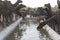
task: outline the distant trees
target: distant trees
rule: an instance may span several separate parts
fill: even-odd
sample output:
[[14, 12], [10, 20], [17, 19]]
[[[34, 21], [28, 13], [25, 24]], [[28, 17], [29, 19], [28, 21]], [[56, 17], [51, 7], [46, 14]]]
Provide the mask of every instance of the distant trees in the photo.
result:
[[[49, 17], [48, 19], [46, 19], [45, 21], [39, 24], [39, 26], [37, 27], [37, 29], [42, 28], [44, 25], [48, 24], [50, 27], [53, 27], [54, 30], [56, 31], [55, 28], [58, 29], [57, 32], [60, 34], [60, 21], [59, 20], [60, 20], [60, 1], [58, 0], [57, 2], [58, 2], [58, 7], [59, 9], [56, 10], [56, 12], [52, 11], [51, 9], [47, 10], [48, 12], [47, 14], [50, 14], [47, 17]], [[48, 8], [49, 8], [49, 7]], [[50, 10], [50, 11], [49, 10]], [[52, 14], [52, 15], [51, 14]], [[50, 15], [51, 15], [51, 16]], [[50, 17], [49, 16], [50, 16]]]
[[[0, 0], [0, 18], [1, 20], [1, 14], [3, 19], [2, 24], [6, 23], [5, 24], [7, 25], [12, 22], [12, 14], [14, 13], [20, 16], [22, 16], [20, 12], [19, 13], [19, 9], [24, 8], [22, 7], [26, 7], [26, 6], [22, 4], [18, 4], [23, 2], [20, 0], [16, 0], [18, 1], [14, 4], [13, 5], [10, 1], [4, 0], [5, 1]], [[0, 21], [0, 22], [1, 22], [2, 21]]]

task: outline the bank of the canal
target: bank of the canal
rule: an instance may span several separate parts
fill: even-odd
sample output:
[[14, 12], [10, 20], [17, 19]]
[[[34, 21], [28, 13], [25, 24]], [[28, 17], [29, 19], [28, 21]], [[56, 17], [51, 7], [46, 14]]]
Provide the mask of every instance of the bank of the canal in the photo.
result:
[[[14, 33], [11, 33], [11, 35], [10, 36], [8, 36], [7, 40], [52, 40], [47, 33], [47, 32], [44, 30], [43, 29], [37, 30], [38, 23], [35, 23], [35, 22], [29, 22], [29, 23], [22, 24], [20, 25], [20, 28], [18, 28], [14, 31]], [[19, 29], [19, 30], [18, 30]]]

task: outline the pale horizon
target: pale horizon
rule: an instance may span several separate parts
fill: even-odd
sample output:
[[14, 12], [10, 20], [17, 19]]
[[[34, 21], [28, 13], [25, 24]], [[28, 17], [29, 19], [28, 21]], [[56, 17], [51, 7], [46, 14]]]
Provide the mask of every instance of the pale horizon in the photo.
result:
[[[22, 4], [26, 5], [28, 7], [33, 7], [31, 8], [40, 7], [44, 6], [44, 4], [46, 4], [50, 3], [53, 8], [56, 4], [57, 6], [57, 0], [21, 0], [24, 2]], [[13, 3], [14, 3], [18, 0], [9, 0]]]

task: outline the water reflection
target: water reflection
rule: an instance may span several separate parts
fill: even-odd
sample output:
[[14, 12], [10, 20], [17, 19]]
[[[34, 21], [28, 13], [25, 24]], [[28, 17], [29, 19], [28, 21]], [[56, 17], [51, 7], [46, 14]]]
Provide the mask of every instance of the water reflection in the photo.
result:
[[[39, 32], [37, 29], [38, 23], [37, 23], [30, 21], [28, 23], [22, 24], [17, 28], [16, 29], [9, 37], [7, 40], [51, 40], [48, 35], [46, 31], [45, 33], [45, 30], [41, 29]], [[16, 30], [17, 30], [17, 31], [16, 32]]]
[[[22, 34], [21, 40], [52, 40], [50, 38], [45, 35], [47, 34], [41, 34], [42, 30], [41, 31], [41, 32], [37, 30], [37, 28], [38, 24], [35, 24], [31, 22], [28, 23], [30, 24], [25, 26], [27, 26], [26, 31], [23, 31]], [[43, 33], [44, 33], [44, 32], [43, 31]]]
[[40, 40], [39, 36], [39, 32], [36, 30], [36, 26], [32, 24], [30, 26], [26, 25], [28, 26], [25, 32], [22, 33], [23, 35], [21, 39], [22, 40]]

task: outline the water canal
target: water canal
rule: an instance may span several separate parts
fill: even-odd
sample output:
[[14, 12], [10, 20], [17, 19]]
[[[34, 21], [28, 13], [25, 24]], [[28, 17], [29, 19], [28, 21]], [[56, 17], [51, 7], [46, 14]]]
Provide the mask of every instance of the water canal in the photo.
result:
[[20, 24], [18, 29], [18, 26], [15, 31], [8, 36], [6, 40], [52, 40], [49, 36], [47, 32], [44, 30], [43, 29], [37, 30], [38, 22], [36, 24], [36, 20], [35, 22], [31, 21], [30, 21], [27, 23], [28, 22]]

